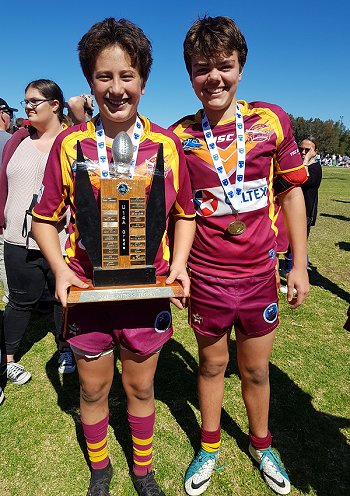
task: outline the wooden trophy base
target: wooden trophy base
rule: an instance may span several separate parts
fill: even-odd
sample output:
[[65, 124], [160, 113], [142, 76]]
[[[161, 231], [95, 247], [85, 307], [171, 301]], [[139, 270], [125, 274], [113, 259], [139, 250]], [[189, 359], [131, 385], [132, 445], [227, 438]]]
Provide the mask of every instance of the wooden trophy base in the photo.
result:
[[180, 283], [177, 281], [169, 285], [165, 283], [167, 276], [157, 276], [155, 284], [151, 284], [118, 286], [94, 287], [92, 286], [86, 289], [82, 289], [74, 286], [71, 287], [67, 298], [67, 306], [71, 306], [84, 303], [93, 303], [113, 301], [144, 300], [174, 297], [179, 298], [184, 297], [183, 289]]

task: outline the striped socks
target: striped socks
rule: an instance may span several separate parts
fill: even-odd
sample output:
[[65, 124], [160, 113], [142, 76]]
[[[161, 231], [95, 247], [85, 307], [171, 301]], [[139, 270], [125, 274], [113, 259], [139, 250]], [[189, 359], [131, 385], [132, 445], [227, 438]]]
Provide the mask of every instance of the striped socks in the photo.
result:
[[100, 470], [106, 467], [109, 463], [108, 451], [107, 436], [108, 425], [109, 421], [108, 416], [95, 424], [91, 425], [85, 424], [81, 419], [81, 422], [86, 440], [89, 458], [91, 463], [91, 468], [94, 470]]
[[153, 440], [155, 417], [155, 411], [150, 416], [144, 417], [139, 417], [132, 415], [128, 412], [128, 419], [131, 431], [133, 447], [133, 471], [136, 476], [143, 476], [152, 471], [152, 462]]
[[219, 450], [221, 443], [221, 429], [219, 425], [219, 428], [215, 431], [206, 431], [205, 429], [201, 428], [201, 445], [202, 449], [209, 453], [217, 453]]

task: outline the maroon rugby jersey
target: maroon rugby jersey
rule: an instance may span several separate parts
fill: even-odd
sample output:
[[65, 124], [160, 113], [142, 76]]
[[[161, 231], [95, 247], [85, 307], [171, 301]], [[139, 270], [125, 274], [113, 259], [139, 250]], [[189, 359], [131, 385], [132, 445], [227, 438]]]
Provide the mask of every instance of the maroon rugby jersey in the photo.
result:
[[[43, 182], [33, 213], [36, 218], [52, 221], [60, 220], [68, 205], [71, 211], [71, 220], [69, 226], [69, 236], [66, 246], [66, 260], [71, 269], [79, 276], [90, 279], [92, 275], [92, 266], [80, 238], [75, 219], [76, 210], [75, 205], [75, 180], [77, 152], [76, 146], [79, 139], [85, 159], [89, 164], [89, 176], [96, 201], [99, 201], [100, 183], [100, 174], [95, 132], [97, 116], [94, 120], [70, 128], [60, 134], [56, 139], [49, 155]], [[151, 181], [159, 145], [163, 142], [164, 152], [164, 160], [166, 216], [168, 227], [169, 215], [178, 218], [192, 218], [196, 215], [193, 206], [191, 189], [185, 157], [179, 140], [173, 133], [150, 122], [147, 118], [140, 116], [143, 126], [143, 134], [141, 138], [137, 159], [135, 175], [147, 176], [148, 190]], [[168, 238], [165, 236], [158, 251], [155, 262], [158, 276], [168, 273], [170, 255]], [[108, 158], [111, 162], [111, 146], [107, 145]]]
[[[284, 175], [292, 185], [302, 184], [306, 179], [306, 172], [293, 135], [289, 117], [279, 106], [261, 102], [248, 103], [244, 101], [239, 101], [244, 120], [246, 153], [246, 165], [242, 199], [239, 218], [248, 227], [243, 234], [236, 236], [230, 235], [227, 230], [229, 223], [235, 220], [235, 215], [221, 185], [203, 134], [201, 122], [202, 111], [184, 118], [170, 127], [181, 139], [186, 155], [192, 185], [197, 225], [195, 240], [190, 254], [189, 265], [193, 270], [213, 276], [229, 278], [247, 277], [264, 273], [276, 266], [276, 240], [277, 230], [275, 222], [273, 180]], [[235, 118], [212, 124], [212, 129], [218, 150], [230, 182], [235, 185], [237, 156]]]

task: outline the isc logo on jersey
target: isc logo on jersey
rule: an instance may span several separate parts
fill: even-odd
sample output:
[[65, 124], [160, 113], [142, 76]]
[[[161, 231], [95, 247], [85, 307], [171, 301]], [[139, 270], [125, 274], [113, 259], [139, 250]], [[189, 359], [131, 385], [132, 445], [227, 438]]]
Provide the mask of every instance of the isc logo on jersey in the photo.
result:
[[[234, 137], [236, 136], [235, 133], [230, 133], [226, 135], [221, 135], [216, 137], [215, 140], [217, 145], [223, 144], [227, 143], [228, 145], [232, 143], [236, 138]], [[224, 147], [220, 146], [220, 148], [224, 149]]]
[[[229, 215], [233, 213], [231, 205], [227, 199], [222, 187], [218, 185], [218, 187], [196, 190], [194, 196], [194, 205], [198, 215], [206, 217], [213, 216], [220, 216]], [[268, 203], [266, 178], [261, 179], [244, 183], [242, 197], [240, 212], [251, 212], [266, 207]]]

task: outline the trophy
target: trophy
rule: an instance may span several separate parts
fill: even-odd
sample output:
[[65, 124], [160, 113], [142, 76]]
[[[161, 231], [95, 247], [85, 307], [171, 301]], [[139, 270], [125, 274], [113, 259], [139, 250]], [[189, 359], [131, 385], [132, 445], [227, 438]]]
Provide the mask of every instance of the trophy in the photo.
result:
[[85, 161], [79, 140], [77, 144], [76, 192], [76, 223], [83, 243], [93, 267], [92, 286], [87, 289], [71, 287], [67, 301], [68, 305], [88, 302], [128, 300], [179, 297], [183, 296], [182, 287], [177, 281], [170, 285], [165, 284], [166, 276], [156, 277], [156, 269], [153, 264], [166, 228], [163, 143], [159, 145], [155, 168], [148, 198], [146, 203], [146, 177], [142, 176], [130, 178], [130, 164], [133, 154], [133, 145], [127, 133], [119, 132], [112, 143], [113, 162], [109, 167], [109, 178], [101, 177], [100, 198], [100, 206], [96, 203], [88, 174], [88, 165]]

